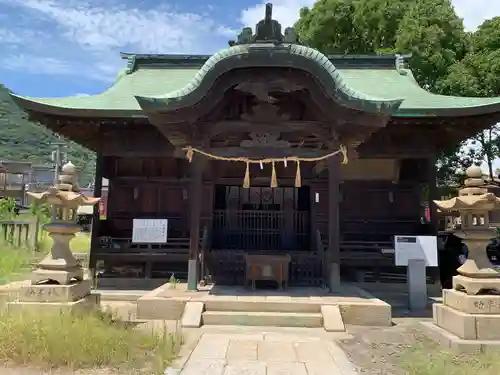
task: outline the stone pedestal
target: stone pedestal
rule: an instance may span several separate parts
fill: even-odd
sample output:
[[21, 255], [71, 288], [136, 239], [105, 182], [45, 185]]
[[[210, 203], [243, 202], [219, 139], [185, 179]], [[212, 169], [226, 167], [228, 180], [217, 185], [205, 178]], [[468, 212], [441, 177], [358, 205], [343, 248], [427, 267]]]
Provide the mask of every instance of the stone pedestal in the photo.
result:
[[500, 340], [500, 295], [468, 295], [462, 292], [454, 290], [444, 290], [443, 295], [443, 304], [434, 304], [434, 323], [438, 326], [464, 340]]
[[98, 308], [100, 304], [100, 295], [91, 293], [92, 280], [87, 279], [70, 284], [62, 285], [48, 283], [33, 285], [24, 285], [20, 288], [17, 300], [9, 302], [7, 305], [8, 310], [17, 309], [36, 308], [62, 310], [85, 310], [89, 311]]
[[433, 323], [422, 323], [431, 337], [442, 344], [447, 348], [459, 352], [476, 352], [491, 349], [499, 350], [500, 346], [500, 295], [470, 295], [463, 292], [452, 289], [443, 290], [443, 303], [433, 304], [433, 315], [434, 319]]

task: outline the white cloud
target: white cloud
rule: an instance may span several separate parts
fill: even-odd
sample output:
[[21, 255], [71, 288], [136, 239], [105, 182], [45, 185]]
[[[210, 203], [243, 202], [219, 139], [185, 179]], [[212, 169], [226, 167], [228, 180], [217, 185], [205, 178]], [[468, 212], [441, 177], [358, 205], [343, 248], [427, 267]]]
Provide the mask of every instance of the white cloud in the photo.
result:
[[[146, 9], [140, 9], [141, 2], [128, 5], [116, 3], [112, 0], [89, 0], [84, 2], [77, 0], [0, 0], [0, 5], [6, 5], [15, 14], [32, 20], [33, 24], [23, 25], [23, 29], [28, 29], [28, 35], [17, 35], [7, 29], [0, 29], [0, 48], [8, 44], [22, 46], [24, 40], [34, 44], [20, 49], [34, 55], [47, 56], [57, 50], [57, 57], [60, 61], [52, 67], [42, 68], [48, 74], [61, 68], [61, 60], [73, 64], [72, 72], [103, 81], [113, 80], [119, 70], [125, 64], [119, 59], [118, 51], [142, 53], [212, 53], [219, 49], [221, 45], [236, 34], [234, 30], [218, 23], [208, 15], [188, 12], [180, 12], [165, 5], [154, 6]], [[9, 64], [9, 69], [22, 70], [22, 62], [32, 63], [22, 56]], [[34, 38], [41, 24], [51, 37]], [[2, 63], [13, 57], [4, 54], [0, 59]], [[62, 75], [67, 70], [61, 69]]]
[[[279, 21], [283, 28], [291, 26], [296, 22], [299, 17], [299, 13], [300, 9], [306, 6], [311, 6], [317, 1], [313, 0], [275, 0], [273, 3], [273, 18]], [[243, 10], [241, 14], [241, 23], [246, 26], [254, 27], [264, 17], [265, 11], [265, 4], [268, 1]]]
[[200, 47], [200, 43], [208, 34], [213, 35], [219, 33], [225, 36], [229, 33], [226, 28], [222, 28], [212, 19], [193, 13], [176, 12], [165, 7], [147, 10], [143, 10], [136, 7], [127, 8], [122, 5], [104, 7], [93, 5], [89, 2], [54, 0], [11, 0], [11, 5], [40, 13], [57, 24], [67, 39], [77, 43], [86, 48], [100, 50], [113, 49], [132, 45], [139, 52], [174, 52], [194, 50]]
[[23, 71], [27, 73], [31, 73], [53, 75], [64, 75], [73, 74], [73, 66], [67, 62], [51, 57], [44, 57], [21, 54], [19, 55], [12, 55], [5, 59], [2, 64], [2, 67], [9, 70]]

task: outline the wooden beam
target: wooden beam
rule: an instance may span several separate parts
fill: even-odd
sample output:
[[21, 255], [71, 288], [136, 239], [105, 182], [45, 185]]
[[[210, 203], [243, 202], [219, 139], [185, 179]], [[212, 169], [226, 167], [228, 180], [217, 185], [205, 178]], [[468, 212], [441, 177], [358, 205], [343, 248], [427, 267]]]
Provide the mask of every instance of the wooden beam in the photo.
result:
[[221, 157], [247, 157], [250, 159], [277, 158], [294, 157], [309, 157], [314, 158], [324, 156], [331, 152], [327, 150], [306, 148], [291, 148], [287, 147], [281, 148], [255, 147], [250, 148], [236, 147], [228, 147], [226, 148], [214, 148], [203, 150], [211, 154]]

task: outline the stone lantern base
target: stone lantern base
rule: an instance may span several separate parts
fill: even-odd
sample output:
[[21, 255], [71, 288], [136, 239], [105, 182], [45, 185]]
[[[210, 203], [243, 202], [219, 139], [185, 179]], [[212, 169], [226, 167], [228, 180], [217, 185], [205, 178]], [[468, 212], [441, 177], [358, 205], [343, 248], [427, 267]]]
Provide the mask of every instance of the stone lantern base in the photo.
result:
[[489, 292], [493, 291], [500, 295], [500, 280], [498, 271], [491, 269], [496, 277], [488, 278], [484, 278], [470, 277], [463, 275], [457, 275], [453, 277], [452, 281], [453, 289], [459, 291], [464, 291], [467, 295], [471, 295], [475, 296], [483, 292]]
[[7, 305], [8, 310], [19, 309], [41, 309], [45, 310], [50, 309], [64, 311], [80, 310], [87, 311], [97, 309], [100, 305], [100, 294], [91, 294], [92, 280], [87, 279], [71, 284], [62, 285], [46, 283], [47, 284], [25, 285], [20, 288], [17, 300], [9, 302]]
[[[473, 352], [491, 348], [500, 349], [500, 295], [473, 295], [454, 289], [444, 289], [443, 294], [443, 302], [433, 304], [433, 322], [422, 323], [427, 329], [431, 336], [448, 348], [461, 352]], [[454, 280], [454, 286], [463, 285], [464, 281], [471, 282], [467, 286], [471, 288], [479, 287], [476, 282], [491, 282], [499, 286], [498, 279], [487, 279], [479, 280], [457, 275]], [[482, 285], [479, 289], [483, 289]]]

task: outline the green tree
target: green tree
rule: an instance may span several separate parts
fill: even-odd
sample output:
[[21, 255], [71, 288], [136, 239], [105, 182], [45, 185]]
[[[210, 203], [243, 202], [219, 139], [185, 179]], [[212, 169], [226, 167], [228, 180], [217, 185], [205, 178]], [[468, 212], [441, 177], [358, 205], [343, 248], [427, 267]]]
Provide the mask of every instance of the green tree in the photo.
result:
[[[500, 16], [484, 22], [470, 37], [470, 50], [464, 58], [450, 66], [448, 75], [439, 84], [439, 90], [444, 93], [449, 94], [459, 93], [468, 96], [477, 97], [500, 96]], [[500, 155], [500, 126], [496, 125], [488, 129], [480, 132], [472, 138], [472, 144], [477, 150], [482, 160], [486, 161], [490, 178], [494, 178], [493, 161]]]
[[465, 56], [469, 47], [469, 42], [461, 20], [456, 14], [449, 0], [322, 0], [310, 8], [303, 8], [300, 13], [300, 18], [294, 26], [300, 41], [327, 54], [356, 54], [392, 52], [412, 53], [409, 64], [419, 84], [432, 91], [438, 91], [437, 82], [446, 76], [448, 68]]
[[[464, 57], [468, 51], [469, 45], [469, 40], [464, 29], [463, 22], [456, 14], [450, 0], [421, 0], [413, 2], [400, 20], [396, 38], [395, 49], [400, 52], [411, 52], [412, 56], [409, 61], [412, 72], [421, 86], [431, 91], [439, 92], [438, 83], [447, 76], [449, 67]], [[462, 93], [457, 91], [454, 95], [459, 95]]]
[[[479, 64], [476, 69], [485, 69], [480, 65], [489, 63], [485, 60], [479, 62], [471, 55], [474, 43], [476, 49], [490, 49], [500, 44], [490, 36], [499, 32], [500, 28], [492, 24], [484, 25], [482, 34], [478, 32], [472, 36], [465, 32], [462, 20], [456, 14], [450, 0], [320, 0], [313, 7], [301, 9], [300, 18], [294, 26], [300, 41], [327, 54], [343, 53], [385, 53], [389, 52], [410, 53], [409, 65], [418, 83], [431, 92], [455, 95], [470, 95], [478, 92], [475, 88], [481, 85], [474, 80], [473, 72], [467, 72], [467, 67], [456, 65], [468, 58]], [[464, 142], [448, 150], [442, 150], [437, 166], [438, 170], [438, 180], [442, 184], [459, 182], [455, 170], [464, 168], [474, 162], [480, 162], [481, 154], [476, 148], [467, 149]], [[457, 79], [448, 80], [449, 71], [456, 70]], [[489, 149], [490, 156], [495, 149], [492, 145]], [[492, 81], [500, 75], [491, 74]]]

